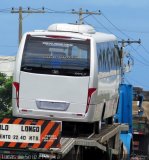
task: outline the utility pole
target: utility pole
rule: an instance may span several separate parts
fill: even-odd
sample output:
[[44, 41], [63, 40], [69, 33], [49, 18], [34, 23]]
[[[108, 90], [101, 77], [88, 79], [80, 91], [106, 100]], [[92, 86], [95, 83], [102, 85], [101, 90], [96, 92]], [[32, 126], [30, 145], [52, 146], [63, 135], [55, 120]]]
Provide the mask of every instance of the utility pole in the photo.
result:
[[71, 13], [74, 14], [80, 15], [79, 16], [79, 24], [83, 24], [83, 18], [84, 20], [83, 16], [84, 14], [89, 15], [100, 15], [101, 14], [100, 11], [96, 12], [91, 12], [87, 10], [85, 11], [81, 10], [83, 9], [81, 7], [79, 11], [75, 11], [74, 8]]
[[25, 13], [29, 14], [34, 13], [45, 13], [44, 8], [41, 9], [43, 10], [32, 10], [28, 7], [27, 9], [22, 9], [22, 7], [20, 7], [17, 9], [12, 8], [11, 13], [18, 13], [19, 15], [19, 43], [20, 43], [22, 36], [22, 25], [23, 19], [22, 14]]
[[137, 43], [140, 44], [141, 42], [140, 38], [138, 41], [132, 40], [128, 40], [130, 39], [126, 40], [118, 41], [118, 43], [121, 43], [120, 53], [120, 57], [121, 69], [121, 84], [125, 83], [124, 82], [124, 73], [125, 75], [124, 66], [124, 50], [125, 44], [129, 45], [133, 43]]

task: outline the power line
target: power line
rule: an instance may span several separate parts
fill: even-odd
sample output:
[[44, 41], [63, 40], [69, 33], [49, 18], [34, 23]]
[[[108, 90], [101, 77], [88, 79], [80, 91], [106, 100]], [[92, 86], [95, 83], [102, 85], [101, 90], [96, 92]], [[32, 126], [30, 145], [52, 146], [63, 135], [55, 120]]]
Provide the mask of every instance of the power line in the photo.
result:
[[[127, 32], [137, 33], [138, 35], [138, 33], [143, 34], [149, 34], [149, 31], [144, 31], [130, 30], [124, 29], [120, 28], [122, 29], [119, 28], [108, 19], [102, 12], [102, 15], [109, 21], [111, 22], [109, 23], [112, 23], [112, 25], [115, 25], [113, 26], [117, 28], [107, 28], [110, 30], [119, 30], [123, 32], [125, 35], [124, 31]], [[45, 13], [65, 13], [63, 14], [67, 13], [65, 14], [71, 14], [71, 11], [73, 10], [66, 10], [62, 11], [54, 10], [49, 8], [45, 8]], [[10, 13], [10, 12], [12, 8], [7, 8], [3, 9], [0, 9], [0, 13]], [[42, 8], [29, 8], [36, 11], [37, 11], [41, 9]], [[96, 28], [98, 28], [97, 26]]]
[[149, 65], [149, 63], [146, 59], [146, 62], [141, 60], [143, 59], [142, 58], [145, 60], [145, 58], [141, 56], [139, 52], [133, 47], [132, 46], [130, 47], [134, 50], [133, 51], [137, 53], [137, 56], [138, 54], [141, 58], [142, 59], [140, 59], [135, 56], [131, 55], [133, 58], [134, 59], [141, 64], [148, 67]]
[[120, 29], [114, 24], [102, 13], [102, 16], [114, 27], [122, 34], [128, 38], [134, 39], [132, 38]]
[[[131, 38], [130, 36], [125, 33], [114, 24], [102, 13], [103, 17], [113, 26], [121, 33], [125, 36], [128, 37], [129, 37], [132, 39], [134, 38]], [[149, 54], [149, 52], [141, 43], [141, 45], [146, 52], [147, 53]]]
[[[47, 13], [67, 13], [71, 14], [69, 13], [73, 10], [69, 10], [59, 11], [47, 8], [45, 8]], [[50, 12], [48, 12], [48, 11], [49, 11]]]
[[[102, 26], [105, 30], [112, 34], [115, 34], [111, 31], [104, 25], [93, 15], [92, 16], [96, 22]], [[118, 36], [115, 37], [119, 37], [117, 38], [122, 39]]]
[[[121, 28], [119, 28], [121, 31], [126, 32], [140, 34], [149, 34], [149, 31], [139, 31], [135, 30], [137, 31], [133, 30], [128, 30]], [[118, 30], [115, 28], [110, 28], [108, 27], [109, 30]], [[103, 29], [102, 27], [94, 27], [96, 28]]]
[[149, 53], [149, 52], [142, 44], [141, 46], [148, 55]]
[[[113, 26], [121, 33], [125, 36], [128, 37], [129, 37], [132, 39], [134, 38], [131, 38], [130, 36], [125, 33], [114, 24], [102, 13], [103, 17]], [[149, 54], [149, 51], [141, 44], [140, 44], [147, 54]], [[146, 61], [146, 58], [145, 60], [143, 56], [142, 58]], [[140, 60], [137, 61], [142, 62]], [[134, 47], [133, 49], [135, 50]], [[137, 51], [136, 50], [136, 52], [137, 52]]]
[[125, 72], [124, 63], [124, 50], [125, 44], [129, 44], [129, 45], [133, 43], [139, 43], [140, 45], [141, 41], [140, 39], [137, 41], [132, 40], [134, 41], [132, 41], [128, 39], [128, 40], [117, 41], [119, 42], [117, 43], [121, 43], [120, 52], [121, 67], [121, 82], [123, 85], [124, 81]]
[[133, 56], [132, 56], [134, 60], [138, 61], [139, 63], [145, 66], [149, 67], [149, 64], [144, 63], [144, 62], [137, 58]]
[[43, 6], [42, 10], [33, 10], [29, 8], [31, 7], [26, 8], [28, 9], [24, 9], [21, 7], [19, 7], [19, 9], [12, 8], [11, 13], [15, 13], [19, 14], [19, 43], [20, 43], [22, 36], [22, 23], [23, 19], [22, 14], [25, 13], [29, 14], [36, 13], [45, 13], [44, 8]]
[[0, 13], [9, 13], [11, 8], [7, 8], [5, 9], [0, 9]]
[[88, 11], [89, 10], [83, 11], [81, 7], [79, 11], [75, 11], [74, 8], [71, 13], [73, 14], [77, 14], [79, 17], [79, 24], [83, 24], [83, 18], [84, 20], [83, 15], [100, 15], [101, 14], [100, 11], [96, 12]]
[[142, 58], [145, 63], [147, 63], [147, 65], [149, 65], [149, 61], [146, 59], [141, 55], [140, 56], [140, 52], [138, 52], [132, 45], [131, 47], [137, 54], [138, 55]]
[[[19, 13], [19, 22], [20, 20], [19, 25], [21, 26], [22, 25], [21, 22], [22, 21], [24, 17], [21, 17], [21, 14], [24, 13], [28, 13], [27, 17], [30, 13], [57, 13], [62, 14], [60, 13], [69, 14], [78, 14], [79, 16], [79, 21], [81, 21], [91, 15], [92, 15], [92, 16], [104, 29], [108, 31], [108, 32], [113, 34], [114, 33], [110, 30], [114, 29], [117, 30], [122, 34], [128, 37], [130, 37], [130, 36], [123, 32], [122, 29], [119, 28], [106, 17], [105, 14], [104, 14], [99, 11], [93, 12], [89, 12], [88, 10], [84, 11], [81, 8], [79, 11], [71, 10], [59, 11], [48, 8], [46, 8], [42, 7], [42, 11], [40, 8], [36, 8], [38, 9], [27, 7], [29, 8], [24, 9], [21, 6], [20, 8], [16, 10], [17, 9], [11, 8], [13, 9], [9, 8], [2, 9], [1, 8], [0, 13], [10, 13], [10, 9], [11, 11], [11, 13]], [[95, 14], [100, 15], [100, 14], [115, 28], [110, 28], [110, 29], [108, 28], [104, 25], [94, 16]], [[22, 30], [20, 26], [19, 28], [19, 42], [22, 36], [21, 30]], [[149, 54], [149, 51], [141, 44], [142, 47], [147, 54]], [[87, 14], [87, 16], [81, 18], [80, 16], [84, 15], [82, 14]], [[118, 36], [116, 36], [120, 39], [123, 39]], [[22, 8], [22, 11], [20, 11], [21, 9]], [[133, 32], [135, 31], [130, 31]], [[96, 26], [95, 28], [97, 28]], [[125, 31], [127, 31], [126, 29]]]
[[142, 34], [149, 34], [149, 31], [141, 31], [137, 30], [139, 31], [135, 30], [131, 30], [121, 29], [119, 30], [131, 33]]

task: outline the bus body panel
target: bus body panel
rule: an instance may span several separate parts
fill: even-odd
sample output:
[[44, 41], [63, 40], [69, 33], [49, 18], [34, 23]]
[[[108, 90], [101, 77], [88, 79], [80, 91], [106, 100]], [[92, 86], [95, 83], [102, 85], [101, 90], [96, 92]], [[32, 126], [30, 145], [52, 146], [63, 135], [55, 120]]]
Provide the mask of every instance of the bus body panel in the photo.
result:
[[[22, 109], [32, 109], [30, 108], [30, 104], [33, 100], [32, 110], [38, 110], [36, 103], [36, 101], [39, 101], [44, 102], [48, 101], [52, 103], [57, 102], [64, 102], [68, 103], [68, 107], [67, 112], [77, 113], [78, 111], [78, 106], [79, 108], [79, 113], [85, 113], [87, 98], [88, 89], [89, 77], [67, 77], [63, 76], [47, 75], [41, 75], [30, 73], [21, 72], [20, 77], [20, 92], [19, 99], [20, 97], [19, 108]], [[71, 104], [76, 104], [77, 107], [71, 107]], [[48, 115], [50, 111], [49, 109], [48, 111], [48, 105], [46, 111]], [[41, 111], [42, 113], [42, 108]]]

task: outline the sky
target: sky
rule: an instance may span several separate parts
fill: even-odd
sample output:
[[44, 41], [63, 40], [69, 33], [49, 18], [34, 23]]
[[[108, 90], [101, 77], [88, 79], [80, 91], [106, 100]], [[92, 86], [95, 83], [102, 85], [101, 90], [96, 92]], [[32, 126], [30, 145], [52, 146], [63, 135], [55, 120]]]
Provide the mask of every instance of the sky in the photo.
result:
[[[125, 57], [124, 61], [127, 65], [128, 59], [131, 65], [129, 71], [130, 72], [125, 73], [124, 79], [126, 83], [141, 87], [145, 90], [149, 90], [149, 31], [149, 0], [85, 0], [0, 0], [0, 56], [15, 56], [17, 52], [18, 46], [18, 14], [11, 13], [11, 8], [14, 7], [17, 11], [20, 6], [26, 10], [28, 6], [32, 9], [40, 10], [44, 6], [45, 10], [54, 13], [34, 14], [23, 14], [23, 33], [34, 30], [43, 29], [47, 29], [50, 24], [57, 23], [74, 23], [78, 20], [78, 16], [73, 14], [69, 14], [73, 9], [77, 11], [81, 8], [85, 11], [87, 10], [97, 12], [100, 10], [101, 15], [94, 15], [84, 18], [84, 23], [93, 25], [97, 31], [102, 32], [111, 33], [115, 35], [118, 39], [118, 41], [127, 40], [137, 41], [141, 38], [141, 44], [133, 43], [125, 46]], [[64, 13], [57, 13], [62, 11]], [[118, 44], [121, 46], [121, 43]]]

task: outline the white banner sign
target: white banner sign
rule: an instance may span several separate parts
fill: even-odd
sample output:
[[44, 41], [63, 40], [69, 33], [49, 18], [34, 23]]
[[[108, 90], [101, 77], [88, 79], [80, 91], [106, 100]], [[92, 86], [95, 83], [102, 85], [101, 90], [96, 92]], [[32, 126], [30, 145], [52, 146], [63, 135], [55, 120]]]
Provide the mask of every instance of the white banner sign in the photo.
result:
[[41, 127], [42, 126], [36, 125], [29, 125], [13, 124], [0, 124], [0, 141], [7, 142], [12, 142], [29, 143], [40, 143]]

